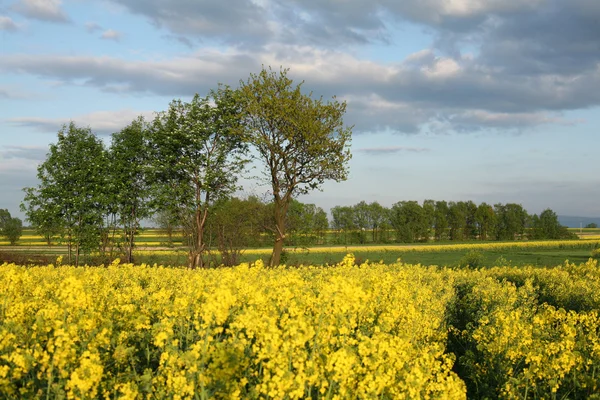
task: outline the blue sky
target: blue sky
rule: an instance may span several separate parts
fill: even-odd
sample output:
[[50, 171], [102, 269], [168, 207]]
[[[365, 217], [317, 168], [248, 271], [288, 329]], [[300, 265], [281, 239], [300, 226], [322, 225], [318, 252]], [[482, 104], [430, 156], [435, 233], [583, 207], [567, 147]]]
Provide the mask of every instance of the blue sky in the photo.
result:
[[[598, 154], [600, 115], [600, 3], [596, 0], [409, 0], [233, 0], [225, 2], [189, 0], [0, 0], [0, 206], [17, 215], [23, 187], [36, 185], [36, 169], [61, 125], [70, 120], [88, 127], [106, 139], [141, 114], [152, 119], [153, 112], [164, 110], [173, 98], [189, 99], [223, 83], [234, 86], [265, 65], [290, 68], [290, 75], [318, 95], [335, 96], [349, 103], [345, 121], [354, 126], [349, 180], [341, 183], [325, 183], [322, 192], [315, 192], [300, 199], [326, 208], [373, 200], [387, 206], [402, 200], [472, 200], [478, 203], [517, 202], [535, 214], [548, 207], [562, 215], [600, 217], [600, 180]], [[246, 179], [244, 193], [262, 195], [268, 188]]]

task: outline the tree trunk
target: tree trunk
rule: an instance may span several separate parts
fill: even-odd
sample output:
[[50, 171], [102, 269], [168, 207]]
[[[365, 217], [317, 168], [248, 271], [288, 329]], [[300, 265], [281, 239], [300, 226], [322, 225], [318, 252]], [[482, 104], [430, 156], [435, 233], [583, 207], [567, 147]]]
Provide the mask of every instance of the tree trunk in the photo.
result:
[[69, 235], [68, 243], [67, 248], [68, 246], [68, 264], [71, 265], [72, 265], [72, 244], [70, 236]]
[[[280, 265], [284, 244], [285, 234], [285, 220], [287, 209], [287, 204], [282, 205], [275, 203], [275, 209], [276, 237], [271, 258], [269, 265], [272, 267]], [[283, 200], [280, 200], [281, 203]]]
[[[196, 212], [195, 218], [196, 230], [197, 233], [196, 238], [196, 243], [193, 244], [193, 248], [190, 252], [189, 261], [189, 267], [193, 269], [194, 268], [203, 268], [204, 266], [202, 255], [205, 249], [204, 236], [204, 230], [208, 213], [208, 208], [206, 205], [204, 209], [199, 208]], [[208, 204], [208, 197], [206, 200], [206, 204]]]
[[80, 247], [80, 245], [78, 242], [76, 245], [75, 263], [76, 266], [79, 266]]

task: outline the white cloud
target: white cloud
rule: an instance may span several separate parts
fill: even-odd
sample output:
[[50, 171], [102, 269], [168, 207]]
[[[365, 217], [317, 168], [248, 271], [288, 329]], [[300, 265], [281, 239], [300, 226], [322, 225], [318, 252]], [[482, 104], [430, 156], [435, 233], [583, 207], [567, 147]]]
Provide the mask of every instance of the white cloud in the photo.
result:
[[600, 105], [600, 69], [576, 76], [562, 77], [554, 75], [522, 76], [507, 75], [481, 65], [471, 58], [431, 57], [425, 51], [421, 57], [410, 56], [408, 61], [394, 64], [379, 63], [359, 58], [346, 52], [317, 49], [306, 46], [286, 46], [275, 44], [260, 51], [204, 49], [191, 55], [159, 60], [126, 60], [110, 57], [43, 55], [8, 55], [0, 60], [0, 69], [12, 73], [27, 73], [68, 84], [96, 87], [108, 92], [129, 93], [150, 93], [165, 96], [190, 96], [197, 92], [203, 94], [220, 82], [235, 86], [252, 72], [258, 72], [262, 65], [272, 65], [277, 72], [279, 64], [290, 68], [290, 76], [297, 81], [306, 80], [305, 90], [311, 90], [327, 99], [334, 95], [348, 102], [348, 122], [356, 125], [358, 131], [387, 131], [417, 133], [425, 124], [440, 120], [448, 128], [462, 131], [475, 130], [485, 127], [531, 127], [543, 124], [565, 122], [551, 115], [561, 110], [588, 107]]
[[62, 0], [20, 0], [14, 4], [13, 9], [18, 12], [27, 17], [44, 21], [55, 22], [68, 22], [69, 18], [62, 8]]
[[7, 160], [13, 160], [15, 159], [40, 161], [44, 159], [46, 154], [48, 150], [47, 146], [41, 146], [29, 145], [21, 146], [9, 145], [5, 145], [0, 147], [0, 159]]
[[140, 115], [144, 116], [148, 120], [154, 118], [154, 111], [137, 111], [129, 109], [124, 110], [106, 111], [98, 111], [86, 114], [69, 117], [55, 118], [25, 117], [18, 117], [6, 119], [7, 122], [17, 126], [24, 126], [31, 127], [41, 132], [48, 133], [55, 133], [64, 125], [72, 121], [79, 126], [90, 127], [96, 134], [106, 135], [117, 132], [130, 123]]
[[88, 33], [93, 33], [97, 31], [102, 30], [102, 28], [98, 23], [89, 21], [91, 22], [86, 22], [85, 27]]
[[356, 151], [371, 155], [378, 155], [393, 154], [403, 152], [419, 153], [424, 152], [431, 151], [427, 148], [416, 147], [398, 146], [387, 146], [385, 147], [361, 148]]
[[14, 32], [19, 30], [19, 25], [13, 21], [10, 17], [0, 15], [0, 31], [3, 31]]
[[111, 29], [107, 29], [109, 30], [104, 31], [101, 36], [102, 39], [118, 41], [120, 41], [121, 37], [122, 37], [122, 33], [119, 32]]

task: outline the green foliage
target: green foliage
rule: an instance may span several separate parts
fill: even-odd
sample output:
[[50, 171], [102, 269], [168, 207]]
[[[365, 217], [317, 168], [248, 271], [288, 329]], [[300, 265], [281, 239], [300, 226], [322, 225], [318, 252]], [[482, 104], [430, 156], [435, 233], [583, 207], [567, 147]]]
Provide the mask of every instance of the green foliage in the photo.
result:
[[529, 236], [533, 239], [537, 240], [542, 239], [577, 239], [577, 235], [568, 231], [566, 227], [560, 225], [557, 214], [550, 209], [545, 209], [539, 216], [535, 215], [532, 218], [532, 227]]
[[497, 223], [497, 216], [492, 206], [487, 204], [484, 202], [479, 205], [475, 213], [475, 220], [477, 224], [478, 228], [478, 234], [480, 240], [486, 240], [490, 237], [494, 237]]
[[392, 226], [396, 232], [398, 241], [403, 242], [410, 243], [424, 240], [425, 242], [429, 232], [429, 219], [424, 209], [415, 201], [403, 201], [394, 204], [391, 209], [390, 216], [390, 221]]
[[[348, 244], [348, 237], [352, 230], [356, 229], [355, 224], [354, 211], [352, 207], [346, 206], [336, 206], [331, 209], [332, 219], [332, 227], [336, 230], [338, 234], [336, 238], [336, 243], [341, 244], [339, 243]], [[343, 242], [339, 233], [338, 232], [343, 232]]]
[[119, 242], [124, 246], [125, 262], [132, 262], [132, 250], [134, 246], [135, 237], [140, 228], [140, 220], [150, 217], [150, 186], [149, 171], [150, 157], [148, 139], [148, 127], [143, 117], [139, 117], [119, 132], [113, 133], [108, 156], [108, 160], [110, 167], [108, 172], [109, 187], [105, 194], [108, 212], [114, 216], [118, 225], [122, 230], [123, 239]]
[[21, 206], [31, 224], [44, 235], [60, 234], [62, 240], [67, 242], [69, 262], [72, 262], [72, 250], [75, 250], [75, 264], [79, 263], [79, 256], [99, 248], [104, 214], [106, 210], [107, 164], [106, 152], [102, 143], [92, 132], [90, 128], [80, 128], [72, 122], [58, 132], [57, 143], [51, 145], [46, 159], [38, 168], [39, 186], [25, 189], [25, 198]]
[[596, 248], [592, 250], [590, 256], [595, 259], [600, 259], [600, 248]]
[[275, 242], [271, 265], [278, 265], [286, 234], [285, 229], [288, 209], [293, 196], [309, 193], [312, 189], [319, 189], [326, 180], [342, 181], [347, 179], [350, 153], [351, 128], [344, 126], [343, 119], [346, 109], [346, 103], [335, 100], [323, 102], [322, 98], [314, 99], [311, 93], [307, 94], [302, 93], [302, 83], [295, 85], [287, 75], [288, 70], [283, 69], [278, 72], [264, 68], [257, 74], [252, 74], [246, 82], [241, 82], [239, 92], [243, 106], [245, 127], [250, 142], [257, 151], [259, 160], [264, 164], [267, 180], [271, 185], [274, 202]]
[[461, 267], [474, 269], [482, 267], [484, 264], [485, 256], [479, 251], [475, 250], [471, 250], [463, 256], [459, 262], [459, 264]]
[[0, 209], [0, 236], [6, 237], [11, 245], [15, 245], [18, 241], [22, 234], [22, 221], [18, 218], [12, 217], [8, 210], [4, 209]]
[[494, 206], [494, 210], [497, 217], [496, 238], [498, 240], [514, 240], [523, 236], [528, 218], [527, 212], [523, 209], [522, 205], [513, 203], [504, 204], [497, 204]]
[[590, 223], [586, 225], [585, 228], [591, 228], [593, 229], [598, 228], [598, 225], [595, 223]]
[[448, 205], [446, 201], [436, 201], [433, 219], [434, 231], [435, 238], [438, 240], [442, 240], [446, 238], [446, 233], [448, 226], [448, 218], [449, 210]]
[[269, 207], [257, 198], [252, 196], [245, 199], [240, 199], [235, 197], [224, 199], [214, 204], [211, 210], [212, 217], [209, 222], [207, 228], [210, 239], [220, 251], [221, 259], [214, 262], [231, 266], [239, 264], [242, 251], [249, 247], [264, 246], [263, 241], [271, 239], [270, 235], [266, 239], [263, 235], [270, 216]]
[[202, 257], [206, 250], [204, 231], [211, 204], [235, 191], [238, 177], [246, 162], [247, 146], [241, 128], [238, 94], [227, 87], [220, 87], [202, 99], [197, 93], [189, 104], [177, 99], [171, 102], [168, 110], [159, 114], [153, 122], [149, 131], [153, 177], [155, 181], [155, 207], [165, 209], [177, 216], [186, 233], [190, 256], [190, 267], [203, 266]]

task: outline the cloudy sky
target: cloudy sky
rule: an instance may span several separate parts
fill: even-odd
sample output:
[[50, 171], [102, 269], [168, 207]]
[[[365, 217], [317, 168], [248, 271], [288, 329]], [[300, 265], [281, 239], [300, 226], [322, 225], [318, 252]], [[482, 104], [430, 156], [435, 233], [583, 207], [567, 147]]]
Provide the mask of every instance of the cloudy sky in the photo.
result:
[[[465, 200], [520, 203], [535, 214], [548, 207], [563, 215], [600, 216], [599, 132], [600, 117], [600, 0], [275, 0], [0, 0], [0, 206], [17, 215], [23, 187], [36, 185], [36, 168], [61, 125], [70, 120], [91, 128], [106, 139], [141, 113], [150, 118], [175, 98], [189, 99], [197, 92], [203, 95], [220, 82], [235, 86], [264, 65], [290, 68], [290, 75], [318, 95], [334, 96], [349, 103], [345, 122], [354, 125], [349, 181], [324, 185], [324, 190], [300, 199], [324, 207], [378, 201], [387, 206], [399, 200]], [[261, 194], [266, 188], [247, 181], [246, 193]]]

